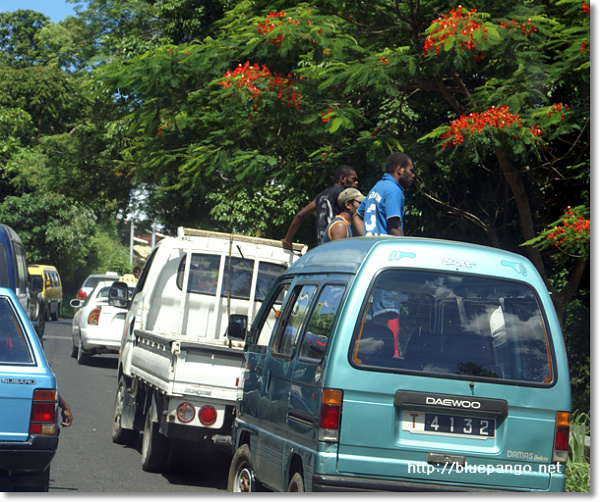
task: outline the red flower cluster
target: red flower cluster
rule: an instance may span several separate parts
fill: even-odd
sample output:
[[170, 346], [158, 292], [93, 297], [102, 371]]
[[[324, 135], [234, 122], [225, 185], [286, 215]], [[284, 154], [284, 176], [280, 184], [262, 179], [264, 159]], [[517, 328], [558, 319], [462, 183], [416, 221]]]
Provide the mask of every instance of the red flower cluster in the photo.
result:
[[564, 116], [563, 110], [566, 112], [571, 110], [572, 108], [571, 106], [567, 105], [563, 105], [562, 103], [558, 103], [558, 104], [553, 105], [551, 110], [548, 114], [548, 118], [549, 118], [555, 113], [561, 113], [561, 120], [565, 120], [565, 114]]
[[391, 64], [390, 63], [390, 59], [388, 58], [382, 57], [378, 59], [378, 62], [387, 65]]
[[590, 234], [590, 220], [583, 217], [579, 217], [573, 213], [571, 207], [567, 207], [564, 214], [563, 227], [556, 227], [552, 232], [547, 235], [546, 239], [553, 242], [556, 247], [558, 247], [566, 241], [567, 231], [574, 231], [577, 235], [576, 240], [580, 239], [579, 234], [585, 233]]
[[452, 145], [460, 144], [464, 142], [464, 134], [466, 133], [471, 135], [482, 132], [487, 127], [492, 127], [500, 130], [505, 128], [509, 128], [516, 122], [520, 128], [522, 124], [520, 116], [511, 114], [508, 107], [504, 105], [498, 108], [493, 107], [484, 112], [476, 113], [472, 113], [467, 116], [463, 115], [451, 122], [449, 130], [440, 137], [443, 139], [453, 138], [443, 144], [443, 148]]
[[[276, 25], [271, 21], [280, 18], [286, 18], [286, 12], [271, 12], [263, 22], [259, 23], [258, 27], [258, 31], [259, 35], [265, 35], [269, 33], [274, 29]], [[280, 47], [284, 40], [285, 36], [281, 34], [273, 38], [269, 39], [270, 42], [279, 47]], [[300, 21], [292, 19], [291, 17], [287, 17], [287, 21], [292, 24], [299, 25]], [[276, 24], [279, 26], [283, 23], [280, 21]]]
[[423, 48], [424, 57], [426, 57], [431, 49], [435, 47], [435, 56], [439, 54], [440, 48], [446, 40], [458, 33], [467, 39], [460, 42], [460, 48], [465, 49], [472, 50], [476, 48], [473, 35], [478, 30], [485, 34], [487, 31], [486, 27], [472, 17], [478, 11], [475, 9], [463, 12], [463, 7], [459, 5], [457, 9], [451, 9], [450, 14], [433, 21], [432, 25], [437, 25], [436, 29], [432, 31], [425, 41]]
[[335, 111], [330, 108], [326, 109], [328, 110], [324, 110], [320, 112], [321, 114], [321, 121], [324, 123], [326, 123], [330, 121], [330, 116], [327, 116], [333, 112], [333, 111]]
[[237, 87], [241, 88], [246, 87], [251, 95], [251, 99], [259, 98], [260, 91], [256, 84], [263, 80], [266, 84], [265, 89], [269, 92], [277, 92], [277, 98], [280, 100], [285, 98], [289, 107], [300, 109], [301, 103], [301, 93], [293, 88], [293, 82], [292, 77], [289, 73], [287, 77], [277, 74], [273, 75], [265, 65], [261, 67], [257, 64], [251, 65], [248, 61], [243, 65], [239, 64], [235, 70], [226, 72], [223, 76], [225, 80], [220, 81], [219, 84], [225, 88], [233, 86], [233, 81], [237, 78]]
[[586, 2], [582, 3], [582, 11], [583, 11], [585, 15], [589, 16], [591, 12], [591, 8], [590, 3], [584, 3]]
[[[513, 19], [512, 22], [512, 27], [521, 29], [522, 32], [526, 35], [530, 34], [537, 31], [537, 28], [532, 24], [532, 20], [530, 19], [527, 20], [527, 26]], [[509, 23], [505, 22], [501, 22], [500, 25], [501, 28], [509, 28]]]
[[585, 41], [581, 43], [580, 48], [580, 52], [583, 53], [587, 51], [588, 50], [588, 46], [586, 42]]

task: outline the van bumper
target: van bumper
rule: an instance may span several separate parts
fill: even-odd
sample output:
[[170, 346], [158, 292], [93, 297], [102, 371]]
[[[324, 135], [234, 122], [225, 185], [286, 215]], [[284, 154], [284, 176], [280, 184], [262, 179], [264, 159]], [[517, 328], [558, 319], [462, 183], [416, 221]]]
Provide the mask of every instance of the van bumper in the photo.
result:
[[480, 492], [485, 491], [499, 491], [482, 488], [476, 488], [425, 483], [417, 483], [367, 478], [325, 475], [315, 474], [313, 477], [313, 492], [320, 492], [366, 491], [406, 491], [410, 492], [455, 491], [461, 492], [470, 491]]

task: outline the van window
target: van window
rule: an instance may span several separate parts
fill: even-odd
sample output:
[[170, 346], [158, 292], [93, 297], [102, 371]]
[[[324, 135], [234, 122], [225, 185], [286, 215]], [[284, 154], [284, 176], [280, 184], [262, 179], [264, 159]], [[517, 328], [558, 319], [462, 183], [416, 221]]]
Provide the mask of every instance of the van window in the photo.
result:
[[24, 364], [33, 362], [32, 356], [24, 334], [15, 314], [7, 298], [0, 298], [0, 364]]
[[272, 348], [273, 352], [279, 355], [287, 357], [291, 356], [295, 350], [302, 326], [308, 312], [311, 300], [317, 288], [316, 285], [298, 285], [293, 289], [292, 294], [284, 312], [284, 316], [279, 326], [277, 334], [274, 340]]
[[317, 361], [321, 361], [324, 355], [338, 309], [346, 287], [342, 285], [331, 285], [329, 284], [324, 286], [316, 302], [307, 325], [306, 332], [300, 350], [299, 357], [313, 359]]
[[263, 308], [261, 318], [257, 324], [253, 329], [248, 339], [249, 344], [262, 346], [266, 349], [271, 339], [277, 320], [280, 316], [281, 311], [280, 308], [289, 290], [290, 283], [282, 283], [274, 291], [267, 303], [263, 303]]
[[350, 356], [352, 364], [363, 369], [417, 372], [459, 378], [494, 380], [508, 383], [547, 384], [552, 381], [551, 347], [549, 343], [543, 315], [534, 292], [528, 285], [500, 279], [422, 271], [388, 270], [378, 276], [362, 310]]
[[17, 243], [14, 243], [14, 248], [17, 267], [17, 286], [19, 289], [19, 294], [25, 294], [27, 290], [28, 280], [28, 273], [26, 256], [25, 251], [23, 247]]

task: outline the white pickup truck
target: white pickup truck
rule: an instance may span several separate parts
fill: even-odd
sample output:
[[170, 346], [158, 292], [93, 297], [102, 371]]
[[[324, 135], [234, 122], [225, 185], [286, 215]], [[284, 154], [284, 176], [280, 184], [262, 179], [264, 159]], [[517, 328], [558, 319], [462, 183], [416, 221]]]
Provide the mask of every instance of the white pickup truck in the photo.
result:
[[180, 228], [177, 237], [167, 237], [160, 241], [149, 256], [131, 300], [127, 299], [126, 284], [117, 282], [112, 286], [109, 303], [128, 309], [120, 350], [117, 391], [114, 406], [112, 438], [115, 443], [132, 445], [137, 439], [138, 431], [143, 431], [142, 466], [145, 471], [162, 472], [169, 470], [170, 459], [178, 457], [177, 445], [185, 440], [209, 450], [221, 445], [231, 449], [231, 430], [234, 417], [236, 393], [246, 331], [273, 281], [290, 265], [306, 251], [306, 246], [294, 244], [294, 251], [285, 250], [279, 241], [215, 232]]

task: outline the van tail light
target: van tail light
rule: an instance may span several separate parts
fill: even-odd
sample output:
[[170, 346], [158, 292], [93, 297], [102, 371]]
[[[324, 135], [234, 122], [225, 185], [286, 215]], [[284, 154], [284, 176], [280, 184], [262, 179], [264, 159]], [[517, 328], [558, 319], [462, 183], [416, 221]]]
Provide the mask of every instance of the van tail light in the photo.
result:
[[570, 413], [566, 412], [557, 412], [556, 417], [555, 435], [553, 455], [552, 462], [566, 463], [568, 459], [569, 449], [570, 427]]
[[333, 389], [324, 389], [322, 397], [321, 407], [320, 422], [318, 440], [326, 442], [337, 442], [339, 439], [339, 432], [341, 417], [341, 413], [343, 393], [341, 390]]
[[88, 316], [88, 325], [92, 325], [97, 326], [99, 322], [99, 319], [101, 311], [101, 307], [97, 307], [92, 310]]
[[85, 291], [81, 290], [79, 290], [77, 294], [77, 299], [82, 301], [86, 299], [87, 295]]
[[52, 389], [34, 389], [32, 408], [29, 429], [29, 434], [34, 435], [54, 435], [57, 433], [58, 411], [58, 406], [57, 391]]

